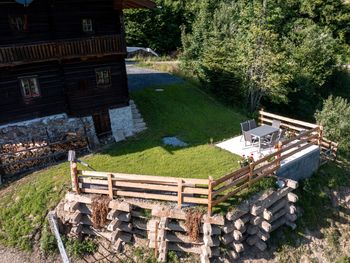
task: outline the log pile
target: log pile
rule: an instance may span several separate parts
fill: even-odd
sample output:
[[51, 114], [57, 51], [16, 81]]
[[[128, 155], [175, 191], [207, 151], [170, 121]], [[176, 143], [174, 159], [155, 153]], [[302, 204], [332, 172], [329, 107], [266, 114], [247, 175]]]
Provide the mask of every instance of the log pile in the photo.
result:
[[88, 151], [87, 150], [88, 145], [85, 136], [69, 135], [62, 140], [51, 142], [47, 140], [35, 140], [27, 142], [23, 142], [0, 145], [0, 167], [3, 174], [1, 175], [12, 175], [29, 170], [36, 167], [43, 167], [60, 160], [64, 159], [68, 150], [74, 149], [80, 152]]
[[[284, 225], [295, 228], [296, 209], [294, 204], [297, 200], [297, 196], [292, 192], [297, 186], [296, 182], [289, 180], [285, 180], [285, 186], [277, 190], [272, 190], [258, 194], [245, 201], [224, 216], [219, 215], [213, 216], [202, 214], [193, 218], [189, 217], [190, 210], [175, 208], [168, 205], [143, 201], [135, 199], [109, 200], [106, 204], [106, 208], [104, 225], [98, 229], [95, 225], [92, 204], [95, 196], [84, 194], [68, 193], [61, 205], [62, 209], [58, 215], [62, 222], [69, 226], [69, 236], [78, 237], [84, 234], [102, 236], [109, 240], [116, 251], [120, 251], [125, 243], [138, 244], [147, 244], [155, 253], [160, 262], [167, 262], [167, 251], [173, 251], [197, 254], [202, 262], [233, 262], [239, 258], [241, 254], [253, 246], [264, 251], [267, 247], [266, 241], [270, 238], [271, 232]], [[194, 223], [189, 227], [189, 221]], [[226, 252], [222, 254], [222, 247]]]
[[275, 230], [284, 225], [291, 227], [294, 230], [296, 226], [295, 222], [297, 218], [296, 209], [294, 203], [299, 199], [292, 191], [298, 187], [297, 182], [290, 180], [284, 180], [285, 186], [277, 190], [271, 190], [263, 194], [254, 195], [250, 200], [245, 201], [232, 211], [227, 213], [225, 225], [223, 228], [224, 235], [222, 237], [222, 244], [228, 247], [229, 252], [228, 254], [230, 262], [240, 257], [240, 253], [252, 246], [254, 246], [263, 252], [267, 247], [266, 241], [270, 238], [270, 233]]

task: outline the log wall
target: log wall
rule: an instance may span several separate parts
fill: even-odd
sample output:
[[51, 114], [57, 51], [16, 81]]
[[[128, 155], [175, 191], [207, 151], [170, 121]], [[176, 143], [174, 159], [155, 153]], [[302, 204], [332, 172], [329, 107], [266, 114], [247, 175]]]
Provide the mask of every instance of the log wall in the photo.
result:
[[[68, 193], [56, 210], [59, 217], [69, 230], [69, 236], [78, 237], [82, 235], [96, 235], [101, 236], [109, 240], [119, 252], [125, 243], [134, 244], [147, 242], [149, 248], [154, 249], [159, 262], [167, 262], [167, 251], [176, 251], [197, 254], [202, 262], [234, 262], [243, 254], [254, 247], [260, 250], [266, 250], [270, 233], [285, 225], [295, 229], [295, 222], [297, 218], [295, 203], [298, 198], [292, 191], [297, 187], [297, 182], [285, 179], [283, 187], [277, 190], [272, 189], [255, 195], [234, 208], [224, 216], [220, 215], [211, 216], [203, 215], [201, 219], [198, 238], [194, 240], [189, 236], [186, 224], [187, 213], [186, 209], [173, 208], [164, 204], [141, 201], [133, 199], [111, 200], [108, 205], [109, 209], [106, 225], [101, 229], [93, 229], [92, 212], [92, 196], [84, 194], [80, 195], [73, 193]], [[226, 251], [225, 255], [221, 251]]]

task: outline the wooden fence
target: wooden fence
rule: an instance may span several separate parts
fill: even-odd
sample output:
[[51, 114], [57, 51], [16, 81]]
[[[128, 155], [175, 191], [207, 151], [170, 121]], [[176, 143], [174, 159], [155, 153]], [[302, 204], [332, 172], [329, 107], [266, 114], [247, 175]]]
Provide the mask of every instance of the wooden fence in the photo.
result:
[[109, 195], [111, 198], [116, 197], [140, 198], [176, 202], [180, 208], [186, 203], [207, 205], [209, 214], [211, 214], [214, 206], [226, 201], [238, 193], [264, 178], [269, 176], [273, 176], [280, 167], [282, 161], [301, 151], [302, 151], [314, 145], [327, 148], [324, 143], [336, 144], [323, 138], [322, 133], [322, 127], [317, 125], [291, 119], [262, 111], [260, 118], [262, 124], [267, 123], [271, 123], [274, 118], [282, 121], [282, 127], [287, 128], [294, 132], [292, 136], [278, 142], [274, 152], [235, 171], [215, 180], [211, 177], [206, 179], [181, 178], [113, 173], [77, 170], [77, 164], [71, 161], [71, 170], [72, 186], [75, 191], [79, 193], [89, 193]]

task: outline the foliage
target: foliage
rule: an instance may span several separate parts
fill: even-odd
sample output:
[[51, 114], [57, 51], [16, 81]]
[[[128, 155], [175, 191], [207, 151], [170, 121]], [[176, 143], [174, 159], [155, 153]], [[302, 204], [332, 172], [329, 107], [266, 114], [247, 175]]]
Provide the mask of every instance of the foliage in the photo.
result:
[[44, 255], [49, 255], [53, 254], [57, 252], [57, 244], [55, 236], [52, 234], [48, 228], [48, 222], [46, 221], [44, 225], [43, 229], [41, 233], [40, 246], [40, 248]]
[[65, 164], [61, 164], [30, 175], [20, 181], [14, 182], [4, 190], [3, 195], [0, 191], [0, 243], [12, 246], [16, 246], [24, 250], [30, 250], [32, 247], [32, 241], [35, 234], [40, 231], [44, 223], [47, 211], [53, 209], [64, 195], [65, 190], [68, 189], [69, 181], [69, 167]]
[[190, 34], [183, 34], [183, 67], [195, 73], [208, 88], [212, 92], [233, 105], [238, 104], [248, 107], [250, 111], [256, 110], [262, 100], [264, 104], [292, 104], [290, 112], [299, 111], [312, 117], [314, 110], [318, 107], [324, 93], [327, 93], [325, 86], [334, 73], [337, 65], [342, 64], [347, 47], [347, 37], [349, 30], [347, 19], [350, 15], [350, 8], [344, 5], [341, 0], [318, 1], [314, 2], [297, 0], [281, 1], [249, 1], [245, 0], [233, 1], [215, 1], [205, 0], [200, 6]]
[[350, 144], [349, 140], [350, 136], [350, 104], [346, 99], [339, 97], [335, 97], [331, 96], [326, 100], [324, 102], [322, 111], [317, 111], [315, 115], [316, 121], [324, 126], [324, 135], [329, 139], [340, 143], [341, 147], [344, 149], [350, 149]]
[[125, 17], [126, 41], [128, 46], [134, 46], [149, 47], [162, 54], [169, 54], [169, 53], [177, 50], [181, 45], [181, 32], [182, 28], [188, 28], [193, 19], [194, 14], [196, 11], [196, 1], [192, 0], [158, 0], [154, 1], [158, 4], [158, 8], [150, 10], [128, 10], [124, 11]]
[[71, 257], [80, 258], [81, 258], [86, 255], [93, 254], [97, 251], [98, 247], [97, 243], [94, 240], [90, 239], [86, 239], [82, 241], [81, 241], [77, 239], [70, 238], [68, 239], [64, 239], [63, 241], [67, 252]]

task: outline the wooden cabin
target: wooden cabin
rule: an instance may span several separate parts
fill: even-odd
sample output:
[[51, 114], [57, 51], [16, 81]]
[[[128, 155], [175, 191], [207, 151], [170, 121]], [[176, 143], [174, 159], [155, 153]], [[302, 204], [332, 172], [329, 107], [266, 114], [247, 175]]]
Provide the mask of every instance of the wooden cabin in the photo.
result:
[[125, 65], [126, 49], [123, 20], [123, 8], [154, 8], [155, 4], [148, 0], [0, 0], [0, 125], [38, 118], [63, 113], [73, 118], [92, 116], [97, 134], [111, 130], [109, 110], [127, 107], [129, 103], [129, 98]]

